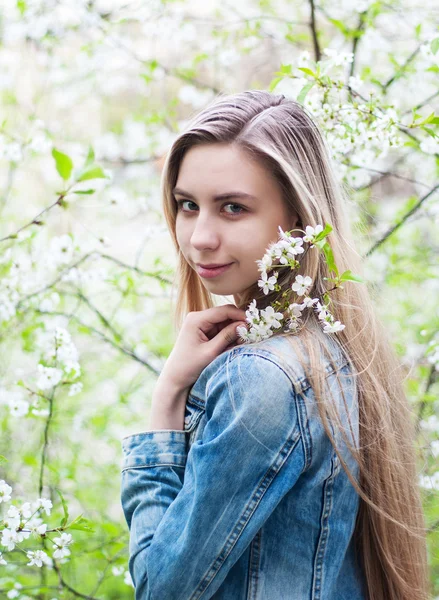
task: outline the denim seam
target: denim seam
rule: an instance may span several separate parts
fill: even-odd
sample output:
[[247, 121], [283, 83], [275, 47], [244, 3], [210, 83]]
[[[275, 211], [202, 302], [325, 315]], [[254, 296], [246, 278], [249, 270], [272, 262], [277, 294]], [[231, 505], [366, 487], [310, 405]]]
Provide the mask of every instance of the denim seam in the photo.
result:
[[252, 541], [250, 546], [249, 569], [248, 589], [246, 596], [247, 600], [257, 600], [261, 556], [262, 552], [262, 527]]
[[174, 467], [185, 468], [186, 465], [179, 464], [175, 463], [170, 463], [161, 462], [157, 463], [147, 464], [133, 465], [129, 465], [125, 466], [121, 469], [121, 473], [122, 472], [129, 470], [134, 470], [146, 468], [163, 467]]
[[[122, 438], [122, 443], [126, 440], [131, 438], [142, 437], [142, 438], [146, 435], [156, 434], [169, 433], [175, 433], [179, 434], [184, 433], [184, 430], [166, 429], [161, 429], [157, 430], [149, 430], [142, 432], [127, 435]], [[172, 439], [173, 444], [174, 443], [178, 443], [182, 441], [183, 440], [176, 440]], [[172, 436], [170, 437], [174, 437], [176, 436]]]
[[334, 460], [332, 456], [331, 463], [331, 470], [330, 474], [324, 482], [322, 507], [320, 520], [321, 528], [315, 554], [312, 591], [312, 600], [321, 600], [322, 586], [323, 576], [324, 558], [326, 551], [330, 531], [329, 520], [333, 504], [333, 491], [335, 476], [335, 469]]
[[194, 409], [190, 417], [190, 421], [184, 423], [184, 429], [185, 433], [192, 433], [206, 408], [199, 407], [198, 405], [191, 404], [191, 405]]
[[[245, 350], [240, 352], [236, 351], [242, 349], [235, 349], [229, 356], [225, 364], [220, 368], [222, 368], [229, 362], [240, 356], [257, 356], [265, 359], [273, 363], [288, 377], [295, 389], [298, 385], [304, 392], [311, 387], [311, 385], [306, 377], [298, 378], [293, 377], [282, 367], [281, 363], [277, 360], [277, 356], [267, 350], [264, 351], [260, 350], [251, 350], [253, 351]], [[337, 372], [350, 363], [346, 360], [343, 360], [342, 363], [337, 363], [335, 370], [330, 363], [325, 368], [326, 374], [329, 375]]]
[[295, 439], [289, 438], [277, 455], [275, 460], [267, 471], [252, 497], [245, 508], [237, 524], [233, 530], [229, 535], [221, 551], [195, 591], [189, 600], [197, 600], [202, 597], [204, 593], [219, 571], [241, 535], [243, 530], [276, 476], [279, 472], [296, 446], [300, 439], [300, 434]]
[[[265, 359], [276, 365], [289, 379], [295, 390], [298, 387], [304, 392], [308, 390], [311, 386], [306, 376], [301, 378], [293, 378], [282, 366], [276, 359], [276, 355], [266, 352], [269, 356], [264, 353], [254, 350], [256, 351], [245, 351], [237, 353], [230, 353], [225, 363], [215, 371], [209, 379], [206, 385], [206, 396], [208, 394], [212, 379], [224, 369], [229, 362], [240, 356], [257, 356]], [[351, 366], [348, 361], [344, 361], [338, 365], [338, 362], [335, 369], [329, 364], [325, 367], [326, 375], [328, 376], [341, 370], [346, 366]], [[189, 394], [189, 397], [197, 401], [196, 403], [202, 410], [205, 406], [205, 398], [204, 400], [195, 394]]]

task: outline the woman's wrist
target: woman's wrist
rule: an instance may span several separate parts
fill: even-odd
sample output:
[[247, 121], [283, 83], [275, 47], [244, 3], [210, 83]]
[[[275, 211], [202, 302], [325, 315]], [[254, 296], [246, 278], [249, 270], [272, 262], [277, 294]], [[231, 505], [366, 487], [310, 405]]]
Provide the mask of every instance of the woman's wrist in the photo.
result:
[[173, 430], [184, 430], [184, 420], [187, 396], [189, 390], [178, 387], [171, 381], [160, 380], [160, 377], [152, 394], [151, 408], [149, 422], [149, 429], [156, 430], [170, 429]]

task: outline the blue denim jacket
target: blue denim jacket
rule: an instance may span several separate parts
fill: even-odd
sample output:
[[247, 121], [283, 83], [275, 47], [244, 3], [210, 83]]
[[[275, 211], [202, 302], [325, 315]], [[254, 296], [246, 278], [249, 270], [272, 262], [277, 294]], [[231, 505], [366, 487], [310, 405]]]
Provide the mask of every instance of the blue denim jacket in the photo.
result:
[[[313, 392], [304, 371], [286, 338], [276, 336], [260, 342], [236, 347], [223, 353], [204, 369], [191, 389], [187, 400], [184, 430], [147, 431], [123, 438], [121, 502], [130, 531], [129, 568], [135, 587], [135, 600], [365, 600], [364, 573], [358, 562], [352, 537], [359, 505], [359, 497], [347, 476], [321, 423]], [[326, 380], [342, 405], [337, 378], [340, 374], [355, 438], [353, 442], [358, 446], [358, 406], [350, 364], [335, 340], [324, 334], [336, 368], [322, 355]], [[344, 444], [338, 440], [338, 447], [357, 481], [359, 467]]]

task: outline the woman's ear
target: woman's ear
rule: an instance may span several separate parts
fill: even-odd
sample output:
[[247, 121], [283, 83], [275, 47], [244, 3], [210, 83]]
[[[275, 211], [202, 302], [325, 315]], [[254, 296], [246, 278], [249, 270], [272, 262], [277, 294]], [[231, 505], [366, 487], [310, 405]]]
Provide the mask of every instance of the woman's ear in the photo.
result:
[[299, 216], [297, 215], [295, 215], [292, 221], [292, 225], [291, 229], [296, 229], [298, 228], [303, 229], [303, 227]]

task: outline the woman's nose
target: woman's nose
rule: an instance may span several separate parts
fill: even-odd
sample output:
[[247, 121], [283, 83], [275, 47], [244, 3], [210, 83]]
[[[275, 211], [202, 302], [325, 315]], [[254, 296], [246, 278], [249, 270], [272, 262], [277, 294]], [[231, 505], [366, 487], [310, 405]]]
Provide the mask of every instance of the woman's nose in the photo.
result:
[[202, 250], [208, 248], [215, 249], [219, 244], [219, 234], [213, 219], [197, 217], [195, 226], [191, 236], [191, 245], [198, 250]]

